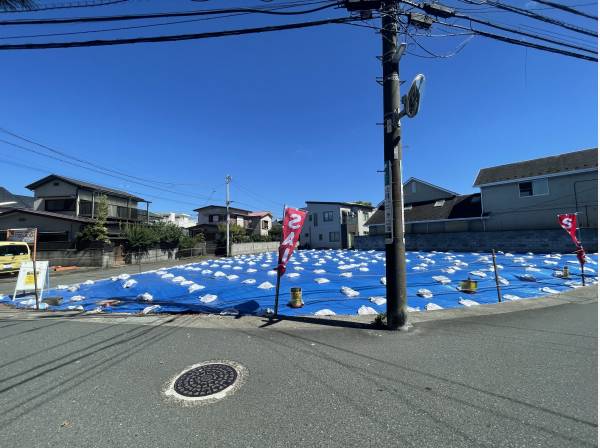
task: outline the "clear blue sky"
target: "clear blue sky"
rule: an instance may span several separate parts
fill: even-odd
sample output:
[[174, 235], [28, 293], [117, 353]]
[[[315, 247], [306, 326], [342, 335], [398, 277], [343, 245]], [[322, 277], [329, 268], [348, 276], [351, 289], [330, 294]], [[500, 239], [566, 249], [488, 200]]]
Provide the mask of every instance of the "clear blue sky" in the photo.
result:
[[[279, 214], [282, 202], [301, 207], [305, 200], [381, 201], [383, 193], [382, 162], [381, 89], [374, 79], [380, 75], [380, 38], [373, 30], [342, 25], [210, 40], [74, 49], [0, 52], [3, 82], [0, 126], [84, 159], [148, 180], [140, 185], [60, 163], [0, 143], [1, 185], [13, 192], [26, 194], [25, 185], [51, 172], [79, 178], [134, 192], [152, 201], [152, 211], [190, 211], [196, 207], [224, 201], [224, 176], [233, 176], [232, 199], [239, 208], [270, 209]], [[431, 59], [407, 55], [401, 61], [401, 78], [408, 81], [419, 72], [427, 76], [426, 96], [418, 118], [403, 120], [404, 154], [404, 178], [417, 177], [452, 190], [469, 193], [478, 168], [597, 146], [597, 64], [474, 37], [456, 57]], [[84, 39], [197, 32], [344, 15], [343, 10], [291, 18], [255, 17], [215, 20], [137, 30], [75, 36], [70, 39]], [[167, 2], [132, 1], [130, 6], [54, 12], [53, 16], [120, 13], [261, 4], [258, 0], [197, 3], [180, 0]], [[480, 13], [484, 17], [517, 26], [525, 23], [594, 43], [594, 39], [508, 14]], [[434, 53], [450, 54], [467, 36], [418, 38], [421, 43]], [[113, 23], [83, 27], [3, 28], [5, 36], [115, 27]], [[553, 14], [568, 21], [595, 28], [596, 22]], [[62, 37], [20, 39], [33, 42], [68, 40]], [[584, 11], [596, 12], [596, 6], [577, 6]], [[513, 1], [515, 5], [526, 6], [526, 1]], [[24, 15], [2, 14], [6, 19]], [[18, 142], [2, 133], [0, 138]], [[443, 34], [448, 30], [438, 29], [433, 34]], [[424, 53], [413, 45], [410, 51]]]

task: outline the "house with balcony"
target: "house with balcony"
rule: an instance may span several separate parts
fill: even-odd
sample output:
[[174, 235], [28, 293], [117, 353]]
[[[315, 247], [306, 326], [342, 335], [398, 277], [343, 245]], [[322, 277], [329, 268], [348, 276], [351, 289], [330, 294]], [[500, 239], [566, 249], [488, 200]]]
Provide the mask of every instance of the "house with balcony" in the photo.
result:
[[[119, 240], [125, 225], [148, 221], [148, 202], [138, 196], [122, 191], [87, 182], [58, 175], [52, 174], [36, 181], [26, 186], [34, 193], [32, 207], [27, 209], [15, 207], [0, 213], [0, 228], [38, 227], [39, 241], [44, 242], [61, 243], [63, 247], [69, 247], [73, 245], [79, 232], [83, 226], [94, 221], [98, 211], [98, 201], [102, 196], [106, 196], [108, 204], [108, 213], [107, 226], [110, 238], [114, 240]], [[145, 203], [146, 209], [141, 211], [138, 207], [140, 203]]]
[[[229, 207], [229, 219], [230, 225], [236, 225], [245, 229], [248, 235], [268, 236], [273, 224], [273, 214], [269, 211], [252, 211], [233, 207]], [[216, 239], [219, 224], [226, 224], [227, 220], [227, 207], [213, 204], [193, 210], [198, 213], [198, 217], [197, 224], [193, 227], [189, 228], [191, 235], [203, 232], [207, 241], [212, 241]]]
[[307, 248], [322, 248], [342, 249], [353, 248], [355, 237], [369, 234], [366, 224], [376, 209], [372, 206], [359, 203], [347, 202], [306, 201], [306, 207], [302, 209], [308, 213], [300, 238], [300, 247]]

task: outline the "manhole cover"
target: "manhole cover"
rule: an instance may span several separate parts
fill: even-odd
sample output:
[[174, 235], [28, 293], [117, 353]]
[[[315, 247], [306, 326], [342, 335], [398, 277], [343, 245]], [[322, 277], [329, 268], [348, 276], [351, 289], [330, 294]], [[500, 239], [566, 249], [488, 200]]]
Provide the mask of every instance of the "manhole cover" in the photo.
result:
[[213, 401], [221, 399], [231, 393], [241, 385], [245, 371], [241, 365], [228, 361], [215, 361], [193, 365], [181, 373], [170, 382], [165, 394], [186, 401]]

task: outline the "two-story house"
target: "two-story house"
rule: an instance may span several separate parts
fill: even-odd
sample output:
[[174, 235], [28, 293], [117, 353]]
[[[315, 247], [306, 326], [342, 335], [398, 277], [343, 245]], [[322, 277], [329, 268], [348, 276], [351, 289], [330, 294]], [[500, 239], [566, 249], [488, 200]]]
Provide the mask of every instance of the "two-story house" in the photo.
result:
[[[34, 192], [33, 205], [30, 209], [16, 208], [8, 210], [0, 214], [0, 228], [27, 227], [37, 227], [40, 241], [62, 243], [65, 247], [73, 244], [78, 232], [87, 224], [92, 223], [97, 215], [99, 197], [106, 196], [108, 204], [108, 213], [107, 226], [110, 238], [118, 239], [125, 225], [138, 222], [147, 222], [148, 216], [148, 202], [138, 196], [122, 191], [87, 182], [58, 175], [52, 174], [30, 184], [26, 187]], [[139, 210], [137, 205], [141, 202], [146, 202], [146, 210]]]
[[485, 224], [488, 231], [506, 230], [557, 229], [557, 214], [578, 212], [578, 227], [598, 229], [598, 149], [594, 148], [486, 168], [480, 170], [473, 186], [481, 188], [482, 213], [486, 217]]
[[[470, 231], [480, 231], [484, 229], [484, 218], [481, 212], [481, 199], [479, 193], [462, 195], [417, 178], [412, 177], [403, 184], [404, 213], [405, 233], [440, 233]], [[376, 213], [371, 217], [367, 223], [370, 235], [383, 235], [385, 231], [385, 219], [384, 206], [383, 202], [378, 205]]]
[[[273, 217], [271, 212], [267, 211], [253, 211], [231, 207], [229, 207], [229, 220], [230, 224], [239, 226], [245, 229], [249, 235], [253, 235], [268, 236], [270, 229], [271, 231]], [[203, 232], [207, 241], [213, 241], [216, 237], [219, 224], [226, 224], [227, 220], [227, 207], [213, 204], [193, 210], [198, 213], [198, 218], [197, 225], [189, 229], [192, 235], [201, 232]]]
[[306, 201], [305, 209], [308, 213], [300, 238], [300, 247], [311, 248], [324, 248], [345, 249], [354, 247], [354, 237], [368, 234], [368, 228], [365, 224], [374, 212], [373, 206], [349, 202]]

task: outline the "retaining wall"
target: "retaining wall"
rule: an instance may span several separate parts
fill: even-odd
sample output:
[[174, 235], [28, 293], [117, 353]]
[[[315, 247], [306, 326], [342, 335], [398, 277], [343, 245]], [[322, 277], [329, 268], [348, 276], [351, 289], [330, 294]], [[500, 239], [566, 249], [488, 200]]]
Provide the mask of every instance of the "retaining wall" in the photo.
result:
[[[524, 253], [528, 252], [539, 253], [572, 253], [575, 248], [573, 243], [565, 231], [561, 229], [535, 230], [513, 231], [433, 233], [423, 234], [405, 234], [406, 250], [474, 252], [489, 252], [493, 249], [508, 252]], [[384, 235], [355, 236], [355, 248], [361, 250], [385, 250]], [[581, 229], [581, 239], [587, 252], [598, 252], [598, 238], [597, 229]]]
[[239, 243], [231, 245], [231, 255], [254, 254], [256, 253], [277, 251], [279, 247], [280, 243], [278, 242], [252, 242], [248, 243]]

